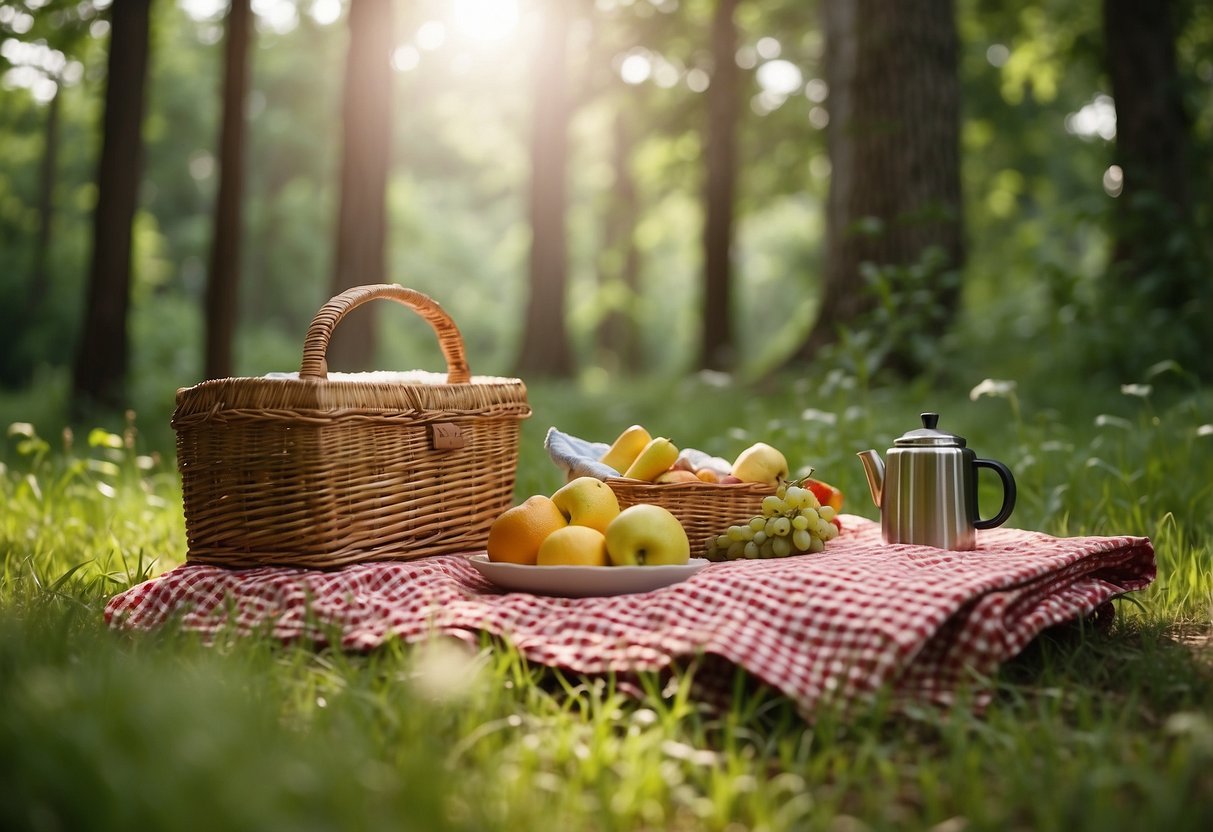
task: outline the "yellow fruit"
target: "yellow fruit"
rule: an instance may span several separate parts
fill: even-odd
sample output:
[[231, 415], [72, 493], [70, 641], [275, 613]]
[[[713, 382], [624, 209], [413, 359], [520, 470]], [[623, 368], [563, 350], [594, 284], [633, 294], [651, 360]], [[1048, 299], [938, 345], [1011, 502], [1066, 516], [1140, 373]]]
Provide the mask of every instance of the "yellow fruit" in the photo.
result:
[[720, 475], [715, 470], [708, 468], [702, 468], [695, 472], [695, 475], [698, 480], [709, 483], [719, 483], [721, 479]]
[[759, 442], [742, 451], [732, 466], [732, 474], [744, 482], [777, 485], [787, 479], [789, 474], [788, 464], [783, 454], [772, 446]]
[[560, 511], [570, 525], [587, 526], [605, 532], [606, 527], [619, 513], [620, 509], [616, 495], [606, 483], [594, 477], [585, 476], [574, 479], [561, 488], [552, 495], [552, 501]]
[[535, 564], [541, 545], [550, 534], [568, 525], [566, 519], [550, 498], [542, 495], [534, 495], [521, 504], [506, 510], [494, 521], [490, 528], [486, 548], [490, 561], [524, 564]]
[[622, 476], [652, 482], [661, 474], [670, 468], [677, 459], [679, 453], [677, 447], [672, 444], [668, 438], [660, 437], [651, 440], [640, 454]]
[[685, 564], [689, 561], [690, 551], [689, 540], [684, 528], [676, 517], [666, 509], [657, 505], [640, 503], [626, 509], [609, 525], [606, 536], [608, 555], [612, 564], [618, 566]]
[[604, 464], [622, 473], [632, 464], [652, 438], [646, 429], [639, 425], [633, 425], [621, 433], [600, 460]]
[[536, 563], [540, 566], [565, 565], [590, 566], [609, 566], [605, 535], [599, 530], [586, 526], [569, 526], [552, 532], [543, 542], [538, 551]]
[[685, 482], [697, 483], [701, 481], [695, 473], [685, 470], [672, 468], [658, 475], [655, 481], [657, 483], [687, 483]]

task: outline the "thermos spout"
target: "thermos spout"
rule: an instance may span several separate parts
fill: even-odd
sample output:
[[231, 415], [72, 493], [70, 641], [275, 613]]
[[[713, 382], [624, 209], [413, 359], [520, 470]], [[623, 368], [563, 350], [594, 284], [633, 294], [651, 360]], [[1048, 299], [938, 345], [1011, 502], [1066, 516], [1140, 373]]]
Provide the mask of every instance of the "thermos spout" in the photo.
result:
[[884, 483], [885, 465], [880, 455], [874, 450], [866, 450], [857, 454], [863, 464], [872, 498], [877, 507], [880, 507]]

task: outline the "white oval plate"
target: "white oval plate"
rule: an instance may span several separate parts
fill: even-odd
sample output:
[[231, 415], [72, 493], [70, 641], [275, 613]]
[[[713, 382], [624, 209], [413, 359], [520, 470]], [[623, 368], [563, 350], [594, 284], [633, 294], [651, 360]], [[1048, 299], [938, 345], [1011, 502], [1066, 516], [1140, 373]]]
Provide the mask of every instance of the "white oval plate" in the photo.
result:
[[693, 558], [685, 565], [620, 566], [538, 566], [489, 561], [487, 555], [479, 554], [468, 557], [471, 564], [485, 577], [500, 588], [537, 594], [572, 597], [608, 596], [646, 592], [686, 580], [709, 563], [705, 558]]

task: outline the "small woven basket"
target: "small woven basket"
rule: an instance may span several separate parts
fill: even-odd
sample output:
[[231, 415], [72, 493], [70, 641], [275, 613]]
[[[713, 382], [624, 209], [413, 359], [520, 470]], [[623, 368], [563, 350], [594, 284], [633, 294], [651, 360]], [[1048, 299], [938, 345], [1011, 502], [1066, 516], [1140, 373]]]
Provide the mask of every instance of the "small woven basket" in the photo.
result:
[[[512, 503], [521, 420], [531, 415], [524, 384], [518, 379], [470, 376], [461, 335], [447, 313], [428, 296], [397, 285], [373, 285], [349, 289], [322, 306], [307, 331], [299, 376], [213, 379], [178, 391], [173, 421], [181, 477], [190, 560], [228, 566], [281, 565], [327, 568], [371, 560], [398, 560], [476, 550], [484, 546], [491, 521]], [[417, 312], [436, 332], [448, 367], [446, 375], [426, 372], [327, 374], [326, 352], [333, 329], [349, 311], [373, 299], [391, 299]]]
[[692, 547], [692, 556], [699, 556], [704, 545], [709, 539], [722, 534], [732, 525], [743, 523], [760, 514], [762, 498], [776, 492], [773, 486], [748, 483], [719, 484], [713, 483], [652, 483], [626, 478], [610, 478], [606, 480], [618, 499], [621, 509], [640, 503], [650, 503], [666, 508], [680, 521], [686, 531]]

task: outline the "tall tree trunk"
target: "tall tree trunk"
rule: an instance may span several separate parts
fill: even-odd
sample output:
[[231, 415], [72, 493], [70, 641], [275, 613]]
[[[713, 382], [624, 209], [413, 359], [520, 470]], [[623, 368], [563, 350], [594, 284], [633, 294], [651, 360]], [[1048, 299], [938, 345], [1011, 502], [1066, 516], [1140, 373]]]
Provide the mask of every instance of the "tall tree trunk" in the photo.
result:
[[[838, 341], [840, 329], [858, 325], [876, 303], [861, 276], [862, 265], [896, 269], [915, 265], [932, 249], [940, 255], [926, 286], [933, 292], [931, 330], [938, 333], [953, 317], [959, 296], [959, 273], [964, 256], [959, 163], [959, 91], [956, 26], [952, 0], [923, 0], [911, 3], [886, 3], [876, 0], [822, 4], [826, 48], [825, 65], [829, 87], [827, 140], [832, 170], [828, 197], [821, 303], [816, 323], [792, 361], [810, 361], [821, 348]], [[888, 345], [887, 363], [906, 374], [917, 370], [919, 358], [898, 341]]]
[[740, 96], [740, 75], [735, 56], [738, 45], [738, 34], [734, 16], [739, 0], [717, 0], [712, 26], [713, 72], [707, 94], [708, 119], [705, 140], [706, 151], [705, 222], [703, 233], [704, 292], [700, 363], [703, 368], [724, 369], [731, 368], [736, 359], [731, 317], [731, 256], [736, 175], [737, 138]]
[[[351, 286], [388, 282], [386, 274], [386, 247], [387, 225], [386, 194], [391, 152], [392, 79], [390, 57], [393, 46], [394, 19], [391, 0], [352, 0], [349, 12], [349, 42], [343, 93], [343, 142], [339, 215], [335, 263], [331, 286], [334, 295]], [[375, 326], [376, 304], [367, 304], [351, 313], [334, 333], [329, 350], [330, 366], [343, 370], [370, 370], [374, 363], [376, 344]]]
[[74, 369], [72, 402], [77, 412], [90, 404], [117, 406], [123, 404], [128, 366], [127, 316], [130, 302], [132, 229], [137, 202], [142, 152], [141, 130], [145, 100], [144, 92], [149, 48], [149, 0], [122, 0], [111, 5], [111, 29], [101, 155], [98, 167], [98, 201], [94, 212], [93, 251], [82, 333]]
[[49, 287], [49, 257], [52, 241], [55, 203], [54, 196], [60, 138], [60, 120], [62, 83], [47, 105], [43, 154], [39, 171], [38, 217], [39, 223], [35, 246], [32, 275], [28, 293], [28, 309], [30, 315], [37, 315], [46, 299]]
[[635, 139], [628, 122], [628, 115], [622, 108], [614, 117], [612, 161], [614, 180], [605, 214], [602, 245], [598, 263], [600, 289], [608, 299], [607, 312], [599, 327], [599, 349], [604, 364], [609, 370], [631, 372], [640, 368], [639, 348], [635, 315], [639, 288], [639, 252], [635, 240], [635, 223], [638, 210], [636, 183], [631, 167], [631, 154]]
[[241, 265], [242, 199], [245, 164], [245, 105], [249, 81], [248, 62], [252, 17], [250, 0], [232, 0], [227, 20], [225, 51], [225, 73], [219, 155], [220, 174], [216, 201], [213, 239], [206, 297], [205, 377], [209, 379], [233, 376], [233, 345]]
[[[1145, 4], [1131, 0], [1104, 0], [1103, 13], [1106, 59], [1116, 111], [1116, 160], [1123, 173], [1123, 189], [1115, 206], [1113, 262], [1129, 284], [1138, 282], [1144, 272], [1166, 272], [1158, 268], [1166, 258], [1170, 234], [1160, 232], [1190, 229], [1191, 213], [1188, 161], [1188, 119], [1184, 111], [1176, 63], [1172, 0]], [[1180, 280], [1167, 280], [1150, 302], [1174, 309], [1183, 304], [1188, 295]]]
[[523, 341], [517, 365], [519, 374], [565, 377], [572, 373], [573, 364], [565, 320], [565, 303], [568, 265], [565, 222], [567, 198], [566, 188], [569, 110], [566, 85], [569, 15], [568, 4], [562, 0], [549, 0], [543, 7], [542, 35], [533, 57], [530, 220], [532, 231], [529, 277], [530, 292], [525, 315]]

